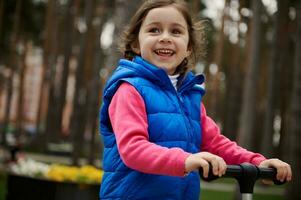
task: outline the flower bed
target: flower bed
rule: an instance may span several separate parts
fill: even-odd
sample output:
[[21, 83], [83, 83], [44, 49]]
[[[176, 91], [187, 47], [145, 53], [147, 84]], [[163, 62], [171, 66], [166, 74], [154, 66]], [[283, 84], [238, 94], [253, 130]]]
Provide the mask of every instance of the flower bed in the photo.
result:
[[19, 161], [16, 163], [10, 165], [10, 172], [14, 174], [36, 178], [43, 178], [49, 180], [61, 182], [71, 182], [78, 183], [95, 184], [99, 184], [103, 175], [103, 171], [94, 167], [90, 165], [85, 165], [80, 167], [70, 166], [58, 164], [51, 164], [51, 165], [44, 163], [39, 162], [29, 159], [25, 159]]
[[65, 200], [69, 199], [76, 200], [98, 200], [98, 194], [103, 171], [92, 166], [88, 165], [80, 167], [52, 164], [51, 165], [27, 159], [28, 160], [21, 160], [14, 164], [11, 164], [9, 168], [9, 173], [7, 177], [7, 193], [6, 200]]

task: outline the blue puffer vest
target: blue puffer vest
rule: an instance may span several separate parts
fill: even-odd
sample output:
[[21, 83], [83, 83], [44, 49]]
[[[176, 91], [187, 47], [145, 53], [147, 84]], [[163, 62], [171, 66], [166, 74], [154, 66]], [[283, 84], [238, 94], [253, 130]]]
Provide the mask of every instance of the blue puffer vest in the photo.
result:
[[105, 172], [102, 181], [100, 193], [100, 199], [107, 200], [107, 199], [154, 200], [198, 200], [200, 191], [200, 182], [198, 172], [193, 172], [184, 177], [165, 176], [142, 173], [128, 168], [122, 161], [118, 152], [115, 136], [112, 129], [108, 113], [108, 108], [112, 98], [118, 88], [122, 82], [127, 82], [134, 86], [135, 88], [143, 98], [146, 106], [148, 125], [149, 141], [165, 147], [178, 147], [187, 152], [195, 153], [200, 151], [201, 138], [200, 117], [200, 111], [201, 99], [204, 93], [203, 89], [200, 85], [204, 80], [204, 76], [200, 75], [194, 76], [191, 72], [186, 76], [177, 92], [173, 87], [169, 78], [164, 70], [158, 68], [139, 57], [135, 57], [133, 61], [121, 59], [118, 67], [105, 86], [103, 97], [103, 102], [100, 114], [100, 130], [103, 137], [104, 145], [104, 151], [103, 168]]

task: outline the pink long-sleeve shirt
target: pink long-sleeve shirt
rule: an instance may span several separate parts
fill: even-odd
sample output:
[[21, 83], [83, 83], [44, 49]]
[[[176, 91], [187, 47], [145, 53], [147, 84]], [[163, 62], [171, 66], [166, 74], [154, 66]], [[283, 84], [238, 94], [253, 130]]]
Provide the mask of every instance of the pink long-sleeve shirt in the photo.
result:
[[[133, 86], [126, 82], [121, 84], [114, 96], [109, 107], [109, 114], [114, 133], [115, 133], [118, 148], [122, 161], [129, 167], [138, 171], [155, 174], [178, 176], [185, 176], [185, 161], [190, 154], [179, 148], [167, 148], [153, 143], [149, 141], [147, 115], [143, 98]], [[227, 164], [239, 164], [244, 162], [248, 162], [257, 165], [262, 161], [266, 158], [260, 154], [251, 152], [239, 146], [234, 142], [222, 135], [219, 128], [213, 120], [207, 116], [205, 108], [203, 104], [201, 104], [202, 143], [200, 149], [217, 155], [223, 158]]]

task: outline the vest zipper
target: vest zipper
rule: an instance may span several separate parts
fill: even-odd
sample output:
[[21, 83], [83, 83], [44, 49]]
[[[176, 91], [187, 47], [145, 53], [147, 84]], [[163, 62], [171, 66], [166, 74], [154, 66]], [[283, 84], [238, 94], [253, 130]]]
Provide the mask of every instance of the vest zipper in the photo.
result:
[[[191, 135], [192, 130], [192, 126], [191, 122], [187, 116], [185, 110], [183, 109], [184, 107], [184, 102], [183, 98], [181, 94], [181, 92], [179, 92], [171, 85], [173, 89], [172, 90], [175, 94], [177, 98], [178, 102], [178, 105], [180, 109], [182, 117], [183, 117], [185, 125], [187, 132], [188, 142], [187, 140], [186, 150], [188, 151], [190, 150], [189, 145], [191, 142], [192, 144], [192, 133]], [[185, 121], [188, 121], [188, 123], [185, 123]]]
[[194, 142], [191, 140], [193, 139], [193, 135], [192, 130], [193, 132], [193, 126], [190, 119], [189, 118], [186, 114], [185, 110], [182, 108], [186, 107], [184, 105], [183, 107], [184, 101], [182, 97], [183, 92], [184, 92], [189, 88], [195, 84], [196, 84], [197, 80], [197, 77], [194, 77], [194, 78], [185, 84], [180, 86], [182, 86], [183, 87], [179, 87], [178, 91], [175, 89], [170, 80], [169, 83], [169, 87], [172, 87], [172, 91], [176, 94], [178, 102], [179, 107], [182, 115], [184, 119], [184, 123], [186, 121], [188, 121], [188, 123], [185, 123], [185, 126], [187, 131], [187, 135], [188, 139], [186, 148], [189, 152], [190, 149], [189, 144]]

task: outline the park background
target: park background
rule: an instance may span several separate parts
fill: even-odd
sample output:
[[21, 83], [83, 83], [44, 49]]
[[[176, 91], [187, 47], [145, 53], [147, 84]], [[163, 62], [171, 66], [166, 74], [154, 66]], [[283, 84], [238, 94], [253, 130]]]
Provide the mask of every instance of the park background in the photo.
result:
[[[98, 129], [98, 114], [101, 103], [102, 90], [105, 82], [114, 69], [120, 57], [118, 50], [119, 35], [141, 2], [138, 0], [0, 0], [0, 141], [1, 185], [2, 196], [6, 191], [6, 181], [11, 163], [11, 152], [17, 151], [17, 156], [22, 156], [48, 163], [59, 163], [75, 166], [90, 165], [101, 169], [102, 143]], [[188, 0], [191, 12], [199, 19], [205, 20], [205, 26], [207, 44], [205, 56], [199, 60], [194, 69], [195, 73], [204, 73], [206, 77], [204, 102], [208, 113], [219, 125], [223, 134], [250, 150], [262, 153], [267, 157], [277, 157], [291, 164], [294, 175], [293, 181], [281, 187], [281, 193], [271, 199], [301, 200], [300, 190], [301, 185], [301, 103], [301, 0]]]

